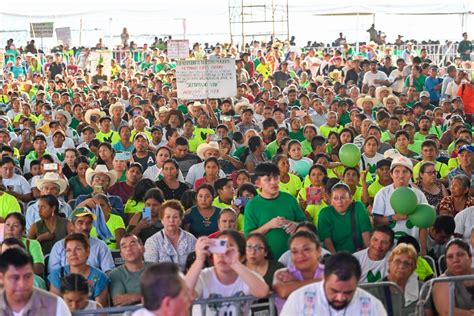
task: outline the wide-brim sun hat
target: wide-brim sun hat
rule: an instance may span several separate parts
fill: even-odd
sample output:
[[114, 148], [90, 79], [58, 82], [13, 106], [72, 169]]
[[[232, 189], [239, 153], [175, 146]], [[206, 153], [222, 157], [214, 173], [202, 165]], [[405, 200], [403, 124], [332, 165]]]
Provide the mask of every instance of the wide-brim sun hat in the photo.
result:
[[99, 164], [100, 165], [97, 165], [95, 169], [89, 168], [86, 171], [85, 178], [86, 176], [86, 183], [90, 186], [92, 186], [92, 179], [95, 175], [99, 174], [103, 174], [108, 176], [110, 180], [109, 182], [109, 186], [111, 186], [117, 182], [117, 175], [115, 171], [116, 170], [108, 170], [107, 166]]
[[219, 151], [220, 149], [218, 143], [214, 141], [210, 141], [212, 142], [200, 144], [197, 149], [196, 153], [200, 158], [204, 160], [205, 158], [204, 156], [207, 151], [210, 150], [215, 150]]
[[37, 187], [41, 190], [42, 186], [46, 183], [54, 183], [58, 185], [60, 189], [59, 195], [65, 192], [68, 186], [67, 182], [57, 173], [55, 172], [46, 172], [44, 176], [36, 182]]

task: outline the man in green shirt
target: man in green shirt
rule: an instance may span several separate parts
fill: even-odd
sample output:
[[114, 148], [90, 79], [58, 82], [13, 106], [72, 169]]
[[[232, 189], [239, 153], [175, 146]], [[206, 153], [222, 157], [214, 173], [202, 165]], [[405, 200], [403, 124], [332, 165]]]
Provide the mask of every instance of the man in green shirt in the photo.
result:
[[144, 262], [143, 258], [144, 252], [144, 247], [141, 240], [132, 234], [125, 234], [120, 241], [120, 254], [121, 258], [124, 262], [124, 264], [112, 270], [109, 275], [111, 281], [110, 286], [110, 290], [113, 303], [114, 306], [123, 306], [136, 304], [141, 302], [142, 297], [140, 287], [140, 277], [146, 268], [154, 264], [149, 262]]
[[371, 184], [369, 185], [368, 190], [369, 196], [372, 200], [373, 199], [378, 191], [382, 188], [389, 185], [393, 182], [391, 177], [390, 174], [390, 169], [391, 161], [387, 159], [383, 159], [379, 161], [378, 161], [376, 165], [376, 172], [377, 176], [375, 181]]
[[260, 194], [248, 202], [245, 209], [244, 220], [244, 232], [246, 236], [253, 232], [261, 233], [266, 235], [272, 253], [275, 258], [278, 258], [289, 249], [287, 244], [289, 237], [296, 229], [297, 222], [301, 222], [307, 220], [296, 199], [296, 198], [287, 193], [279, 191], [279, 185], [280, 179], [278, 166], [269, 162], [265, 162], [258, 165], [255, 170], [256, 180], [256, 184], [261, 190]]

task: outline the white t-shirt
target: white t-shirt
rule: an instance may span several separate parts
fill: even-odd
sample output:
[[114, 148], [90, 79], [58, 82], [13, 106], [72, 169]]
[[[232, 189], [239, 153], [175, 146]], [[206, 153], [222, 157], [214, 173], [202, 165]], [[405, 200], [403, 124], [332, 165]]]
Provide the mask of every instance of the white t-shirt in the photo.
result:
[[455, 229], [455, 233], [463, 236], [463, 239], [469, 243], [470, 245], [470, 238], [472, 230], [474, 227], [474, 206], [465, 209], [458, 213], [454, 218], [455, 223], [456, 227]]
[[[202, 269], [196, 286], [196, 290], [199, 299], [231, 297], [245, 296], [250, 294], [250, 289], [239, 276], [234, 283], [227, 285], [222, 284], [216, 276], [214, 267]], [[228, 315], [237, 315], [236, 305], [229, 303], [216, 304], [215, 306], [206, 306], [206, 315], [217, 315], [221, 316]], [[197, 305], [194, 305], [192, 311], [192, 316], [201, 315], [201, 306]], [[247, 315], [250, 307], [248, 304], [242, 304], [241, 307], [242, 308], [241, 315]], [[259, 275], [255, 274], [256, 276], [261, 278]]]
[[315, 77], [317, 73], [317, 71], [322, 62], [321, 59], [320, 59], [316, 57], [312, 57], [308, 55], [305, 59], [304, 61], [306, 61], [311, 72], [311, 77]]
[[[155, 165], [151, 167], [148, 167], [145, 171], [143, 175], [143, 178], [146, 178], [156, 182], [157, 181], [161, 180], [163, 176], [162, 169], [163, 168], [157, 168], [159, 167]], [[179, 182], [184, 182], [184, 178], [182, 174], [181, 170], [179, 170], [178, 179]]]
[[[385, 216], [393, 216], [395, 213], [390, 203], [390, 198], [395, 190], [394, 184], [392, 184], [383, 188], [378, 191], [374, 198], [373, 210], [372, 213], [376, 215]], [[412, 236], [418, 240], [419, 229], [418, 228], [408, 224], [408, 220], [400, 220], [395, 222], [395, 225], [391, 224], [389, 226], [394, 230], [397, 241], [401, 235], [407, 234]], [[416, 193], [418, 203], [428, 203], [426, 198], [423, 192], [416, 188], [412, 187], [411, 189]]]
[[367, 169], [372, 175], [375, 179], [376, 173], [376, 166], [379, 161], [384, 159], [384, 155], [383, 155], [379, 153], [377, 151], [373, 157], [368, 157], [364, 152], [362, 155], [359, 166], [361, 171]]
[[454, 81], [453, 81], [449, 83], [448, 82], [447, 87], [445, 93], [447, 95], [452, 98], [454, 98], [456, 96], [459, 89], [459, 85]]
[[328, 302], [324, 290], [324, 281], [321, 281], [307, 285], [293, 292], [287, 300], [280, 315], [281, 316], [288, 316], [303, 315], [308, 316], [331, 315], [336, 316], [341, 315], [372, 315], [383, 316], [387, 314], [383, 305], [378, 299], [364, 290], [359, 288], [358, 287], [351, 301], [347, 307], [341, 310], [336, 310], [331, 307]]
[[363, 80], [363, 84], [367, 84], [369, 86], [374, 85], [372, 86], [378, 87], [382, 85], [380, 84], [376, 84], [375, 85], [374, 80], [386, 80], [388, 79], [387, 75], [383, 72], [382, 71], [378, 71], [375, 73], [369, 71], [365, 73]]
[[392, 84], [391, 86], [392, 90], [399, 93], [403, 92], [404, 85], [404, 81], [402, 77], [402, 79], [398, 79], [401, 75], [403, 78], [403, 71], [401, 71], [397, 69], [395, 69], [390, 73], [389, 80]]
[[31, 193], [31, 188], [29, 183], [23, 176], [15, 174], [13, 174], [13, 175], [10, 179], [3, 178], [3, 182], [4, 186], [8, 188], [9, 186], [13, 187], [13, 191], [20, 194], [27, 194]]
[[380, 281], [387, 275], [388, 265], [387, 260], [389, 253], [381, 260], [375, 261], [369, 258], [368, 253], [368, 248], [366, 248], [353, 254], [359, 262], [361, 266], [362, 272], [361, 277], [359, 281], [361, 283], [370, 283]]

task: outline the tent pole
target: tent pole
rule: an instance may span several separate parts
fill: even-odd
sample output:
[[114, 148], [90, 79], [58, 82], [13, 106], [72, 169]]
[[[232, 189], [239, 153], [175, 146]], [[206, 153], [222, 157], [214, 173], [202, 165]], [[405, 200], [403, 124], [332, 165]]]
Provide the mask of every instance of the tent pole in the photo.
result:
[[357, 55], [359, 52], [359, 12], [357, 12], [356, 19], [356, 47], [355, 49]]

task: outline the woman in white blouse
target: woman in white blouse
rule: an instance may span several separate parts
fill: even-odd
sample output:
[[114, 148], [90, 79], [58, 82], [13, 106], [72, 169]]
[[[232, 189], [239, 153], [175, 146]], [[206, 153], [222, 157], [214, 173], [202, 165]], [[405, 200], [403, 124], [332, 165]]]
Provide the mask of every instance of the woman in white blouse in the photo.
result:
[[176, 200], [168, 200], [161, 205], [160, 214], [160, 218], [164, 228], [149, 238], [145, 243], [145, 261], [154, 262], [172, 262], [180, 266], [181, 270], [184, 270], [186, 264], [186, 260], [189, 254], [195, 250], [196, 239], [193, 235], [185, 231], [180, 228], [184, 213], [184, 208], [180, 202]]

